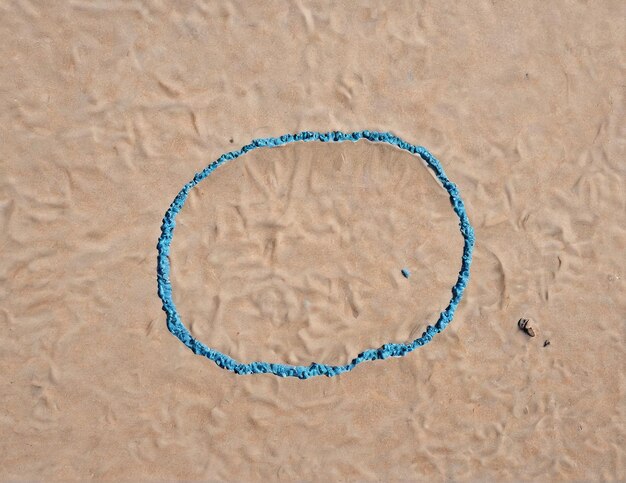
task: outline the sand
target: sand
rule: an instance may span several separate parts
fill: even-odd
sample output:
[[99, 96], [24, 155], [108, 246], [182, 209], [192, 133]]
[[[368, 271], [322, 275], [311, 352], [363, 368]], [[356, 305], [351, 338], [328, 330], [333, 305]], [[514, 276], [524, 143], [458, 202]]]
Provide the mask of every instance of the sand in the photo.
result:
[[[624, 2], [414, 2], [238, 2], [94, 1], [42, 2], [19, 0], [0, 2], [0, 329], [0, 479], [395, 480], [613, 480], [626, 478], [624, 357], [626, 302], [624, 291], [626, 234], [624, 58]], [[365, 363], [343, 376], [302, 380], [265, 375], [237, 376], [192, 353], [168, 332], [156, 289], [156, 244], [163, 214], [182, 185], [221, 154], [256, 138], [306, 130], [386, 130], [431, 150], [460, 189], [477, 236], [470, 283], [452, 324], [431, 343], [405, 357]], [[300, 144], [256, 151], [220, 168], [196, 188], [180, 214], [172, 246], [172, 281], [177, 309], [196, 338], [242, 361], [345, 364], [362, 349], [415, 339], [446, 305], [460, 265], [462, 239], [446, 194], [419, 159], [391, 147], [361, 141], [354, 144]], [[517, 328], [521, 317], [532, 319], [535, 338]]]

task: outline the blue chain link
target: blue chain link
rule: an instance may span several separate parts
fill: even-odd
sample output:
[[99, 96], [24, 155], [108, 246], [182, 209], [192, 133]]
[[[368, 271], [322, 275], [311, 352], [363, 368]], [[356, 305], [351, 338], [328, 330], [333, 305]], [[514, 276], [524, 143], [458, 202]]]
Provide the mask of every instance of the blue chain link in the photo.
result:
[[[452, 320], [469, 278], [474, 242], [474, 233], [458, 190], [455, 184], [448, 179], [439, 161], [423, 147], [413, 145], [390, 133], [378, 132], [365, 130], [351, 133], [336, 131], [324, 133], [308, 131], [276, 137], [257, 139], [237, 150], [225, 153], [199, 173], [181, 189], [165, 214], [161, 228], [161, 235], [157, 243], [158, 255], [157, 272], [158, 294], [163, 303], [163, 309], [167, 316], [168, 330], [195, 353], [204, 356], [213, 361], [220, 367], [242, 375], [248, 374], [269, 373], [283, 377], [296, 377], [303, 379], [323, 375], [330, 377], [350, 371], [362, 362], [403, 356], [431, 341], [434, 336], [445, 329]], [[387, 343], [376, 349], [365, 350], [356, 356], [348, 365], [330, 365], [315, 363], [305, 366], [263, 362], [241, 363], [229, 356], [207, 346], [194, 338], [182, 323], [172, 299], [169, 256], [176, 216], [183, 206], [191, 189], [221, 165], [257, 148], [279, 146], [300, 141], [306, 142], [313, 141], [330, 142], [357, 141], [361, 139], [390, 144], [420, 156], [427, 164], [450, 195], [451, 204], [460, 221], [460, 230], [464, 239], [464, 244], [461, 267], [457, 281], [452, 288], [452, 298], [434, 326], [428, 326], [422, 336], [409, 343]]]

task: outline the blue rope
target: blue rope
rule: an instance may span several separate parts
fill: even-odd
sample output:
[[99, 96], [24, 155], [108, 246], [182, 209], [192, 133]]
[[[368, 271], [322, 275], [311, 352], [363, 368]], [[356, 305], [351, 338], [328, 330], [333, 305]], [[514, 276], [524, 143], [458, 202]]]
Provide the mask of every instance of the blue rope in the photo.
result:
[[[392, 134], [365, 130], [358, 132], [347, 133], [336, 131], [324, 133], [307, 131], [292, 135], [288, 134], [278, 137], [257, 139], [237, 150], [225, 153], [199, 173], [181, 189], [165, 214], [161, 228], [161, 235], [157, 243], [158, 255], [157, 272], [158, 294], [163, 303], [163, 309], [167, 316], [168, 330], [195, 353], [204, 356], [213, 361], [220, 367], [242, 375], [261, 373], [269, 373], [283, 377], [289, 376], [303, 379], [323, 375], [330, 377], [350, 371], [362, 362], [403, 356], [431, 341], [434, 336], [445, 329], [452, 320], [469, 278], [474, 242], [474, 232], [470, 223], [457, 187], [447, 178], [439, 161], [423, 147], [413, 145]], [[427, 164], [450, 195], [451, 204], [460, 221], [460, 230], [464, 239], [464, 244], [461, 267], [458, 278], [452, 289], [452, 298], [434, 326], [428, 326], [422, 336], [409, 343], [387, 343], [378, 348], [363, 351], [347, 365], [330, 365], [315, 363], [305, 366], [263, 362], [241, 363], [229, 356], [207, 346], [194, 338], [182, 323], [172, 299], [172, 289], [170, 281], [170, 246], [175, 226], [175, 217], [183, 206], [191, 189], [212, 173], [219, 166], [248, 152], [261, 147], [274, 147], [300, 141], [306, 142], [313, 141], [330, 142], [357, 141], [361, 139], [390, 144], [420, 156]]]

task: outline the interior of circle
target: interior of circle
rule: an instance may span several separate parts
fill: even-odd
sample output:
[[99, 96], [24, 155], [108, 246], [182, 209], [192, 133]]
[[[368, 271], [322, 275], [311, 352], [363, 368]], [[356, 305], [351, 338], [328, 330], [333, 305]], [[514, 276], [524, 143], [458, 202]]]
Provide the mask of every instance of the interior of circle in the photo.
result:
[[391, 342], [407, 342], [420, 336], [428, 324], [433, 324], [447, 304], [460, 267], [463, 241], [448, 195], [419, 157], [386, 144], [361, 141], [340, 143], [300, 142], [276, 148], [260, 148], [220, 167], [192, 190], [184, 207], [178, 215], [171, 253], [173, 297], [180, 317], [195, 338], [241, 362], [265, 361], [301, 365], [312, 363], [345, 364], [363, 350]]

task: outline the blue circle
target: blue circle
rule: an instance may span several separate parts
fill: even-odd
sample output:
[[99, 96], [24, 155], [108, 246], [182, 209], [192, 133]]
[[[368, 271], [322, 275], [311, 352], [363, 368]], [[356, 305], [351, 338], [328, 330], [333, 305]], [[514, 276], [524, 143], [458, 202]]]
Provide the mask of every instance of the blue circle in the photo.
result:
[[[167, 316], [168, 330], [195, 353], [204, 356], [213, 361], [220, 367], [242, 375], [248, 374], [269, 373], [283, 377], [296, 377], [303, 379], [323, 375], [330, 377], [350, 371], [362, 362], [403, 356], [431, 341], [434, 336], [445, 329], [452, 320], [469, 278], [474, 242], [474, 233], [458, 190], [455, 184], [448, 179], [439, 161], [423, 147], [413, 145], [390, 133], [385, 133], [365, 130], [358, 132], [346, 133], [338, 131], [324, 133], [307, 131], [296, 134], [288, 134], [278, 137], [257, 139], [237, 150], [225, 153], [199, 173], [181, 189], [164, 216], [160, 237], [157, 244], [158, 253], [157, 270], [158, 294], [163, 303], [163, 309]], [[241, 363], [229, 356], [207, 346], [194, 338], [182, 323], [172, 299], [172, 289], [169, 277], [170, 273], [169, 257], [176, 216], [183, 206], [191, 189], [212, 173], [219, 166], [248, 152], [261, 147], [275, 147], [299, 141], [306, 142], [314, 141], [329, 142], [357, 141], [361, 139], [390, 144], [420, 156], [432, 170], [449, 194], [452, 206], [460, 221], [460, 230], [464, 240], [461, 268], [456, 282], [452, 289], [452, 297], [446, 309], [440, 313], [439, 319], [434, 326], [428, 326], [422, 336], [409, 343], [387, 343], [376, 349], [368, 349], [357, 355], [348, 365], [330, 365], [315, 363], [305, 366], [263, 362]]]

